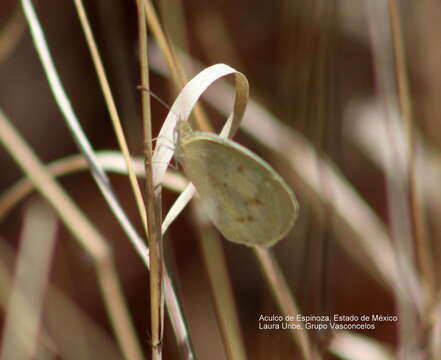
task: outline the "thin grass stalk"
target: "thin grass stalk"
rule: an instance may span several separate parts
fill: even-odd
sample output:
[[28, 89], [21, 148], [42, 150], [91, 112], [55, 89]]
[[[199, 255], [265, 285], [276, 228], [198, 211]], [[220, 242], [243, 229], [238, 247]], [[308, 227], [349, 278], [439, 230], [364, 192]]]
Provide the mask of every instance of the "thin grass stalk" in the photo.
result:
[[[6, 261], [5, 247], [8, 246], [5, 240], [7, 240], [2, 238], [0, 242], [0, 284], [0, 308], [6, 311], [10, 299], [10, 295], [12, 288], [13, 278], [12, 271], [13, 267], [12, 250], [8, 248], [9, 251], [8, 256], [8, 261]], [[35, 358], [43, 360], [51, 360], [56, 358], [59, 352], [55, 342], [52, 336], [49, 336], [46, 326], [40, 326], [39, 343], [36, 351]], [[23, 301], [27, 301], [24, 298]]]
[[[390, 46], [393, 41], [390, 25], [390, 17], [388, 3], [381, 0], [377, 0], [368, 3], [368, 12], [371, 31], [372, 46], [377, 79], [379, 84], [377, 97], [382, 102], [385, 120], [392, 149], [391, 156], [386, 159], [385, 171], [389, 206], [388, 209], [391, 220], [391, 229], [400, 275], [398, 282], [405, 287], [405, 292], [395, 291], [395, 297], [400, 321], [398, 325], [399, 337], [398, 353], [402, 356], [419, 359], [416, 333], [417, 325], [417, 316], [421, 306], [411, 290], [415, 287], [412, 281], [417, 281], [420, 287], [417, 270], [415, 266], [415, 238], [412, 232], [412, 214], [408, 200], [409, 190], [409, 166], [408, 162], [409, 154], [401, 154], [396, 146], [399, 134], [394, 129], [403, 125], [399, 108], [399, 99], [397, 91], [396, 72], [394, 53], [390, 50]], [[416, 296], [422, 297], [422, 293]]]
[[290, 334], [300, 351], [303, 360], [318, 359], [319, 355], [315, 352], [310, 343], [308, 335], [302, 323], [297, 321], [296, 317], [300, 312], [291, 291], [281, 270], [277, 262], [272, 254], [269, 250], [259, 247], [254, 247], [254, 252], [257, 258], [263, 274], [271, 289], [273, 295], [283, 315], [295, 316], [293, 323], [300, 325], [300, 329], [290, 329]]
[[197, 225], [202, 253], [207, 271], [217, 319], [218, 320], [223, 344], [228, 359], [233, 360], [243, 360], [247, 359], [237, 308], [235, 303], [233, 290], [223, 249], [222, 239], [202, 212], [202, 209], [197, 204], [193, 207], [197, 220]]
[[[39, 360], [65, 359], [83, 359], [88, 358], [95, 359], [118, 360], [123, 358], [120, 350], [111, 335], [107, 331], [97, 324], [69, 297], [53, 284], [48, 283], [45, 299], [44, 320], [44, 327], [40, 329], [39, 340], [39, 348], [35, 358]], [[0, 306], [4, 307], [9, 297], [7, 289], [11, 288], [15, 250], [5, 241], [0, 241], [0, 248], [0, 300]], [[51, 338], [47, 337], [49, 332]]]
[[54, 65], [40, 24], [30, 1], [28, 0], [22, 0], [22, 4], [36, 50], [39, 56], [50, 87], [57, 104], [70, 130], [77, 145], [86, 157], [90, 167], [92, 175], [98, 187], [113, 213], [125, 232], [140, 256], [148, 266], [148, 251], [143, 242], [130, 222], [120, 205], [111, 187], [110, 181], [105, 173], [100, 167], [95, 156], [94, 151], [82, 129], [62, 85]]
[[[166, 267], [164, 269], [164, 283], [165, 299], [169, 315], [179, 348], [183, 358], [190, 360], [194, 359], [193, 351], [187, 328], [181, 307]], [[27, 178], [23, 178], [0, 196], [0, 221], [7, 216], [14, 206], [34, 189], [34, 184]], [[60, 176], [81, 170], [89, 170], [87, 159], [82, 155], [76, 155], [60, 160], [48, 165], [46, 169], [53, 176]], [[114, 151], [102, 151], [97, 154], [97, 159], [101, 167], [106, 170], [122, 174], [127, 174], [127, 170], [123, 156], [119, 153]], [[166, 173], [164, 180], [164, 185], [171, 190], [177, 192], [181, 191], [186, 187], [187, 183], [181, 175], [169, 172]], [[138, 176], [145, 176], [145, 171], [142, 159], [137, 159], [133, 162]], [[149, 268], [148, 256], [143, 258], [145, 265]], [[148, 254], [147, 248], [144, 253]]]
[[[399, 126], [397, 107], [396, 89], [393, 74], [393, 66], [391, 54], [389, 50], [390, 33], [385, 25], [385, 12], [387, 10], [381, 0], [369, 3], [369, 14], [372, 19], [371, 24], [371, 32], [373, 55], [375, 60], [376, 74], [379, 83], [377, 96], [381, 104], [385, 123], [391, 139], [390, 141], [393, 150], [385, 168], [388, 191], [388, 196], [391, 202], [394, 206], [389, 207], [391, 218], [392, 237], [394, 238], [397, 256], [401, 263], [408, 262], [407, 267], [412, 268], [414, 260], [413, 251], [413, 245], [410, 238], [410, 231], [405, 231], [409, 228], [408, 217], [408, 210], [406, 198], [404, 192], [406, 185], [406, 179], [401, 179], [400, 175], [405, 167], [394, 143], [399, 141], [393, 137], [399, 135], [394, 129]], [[402, 267], [402, 271], [407, 269]]]
[[[151, 342], [152, 360], [158, 360], [162, 359], [163, 338], [164, 328], [164, 308], [163, 285], [163, 252], [161, 226], [161, 187], [159, 186], [155, 191], [153, 183], [152, 141], [151, 120], [150, 98], [147, 92], [141, 92], [142, 106], [143, 132], [145, 167], [146, 174], [145, 181], [146, 198], [148, 217], [148, 235], [150, 254], [150, 298], [151, 320]], [[141, 84], [142, 88], [149, 89], [148, 59], [147, 46], [147, 33], [145, 13], [143, 3], [139, 0], [137, 1], [138, 17], [139, 47]]]
[[0, 140], [7, 151], [27, 176], [33, 181], [36, 188], [55, 210], [67, 228], [78, 242], [93, 259], [104, 300], [114, 332], [121, 348], [126, 358], [132, 360], [142, 359], [142, 351], [135, 334], [136, 333], [130, 320], [129, 312], [125, 303], [118, 281], [117, 273], [111, 258], [111, 252], [105, 240], [72, 200], [45, 170], [43, 165], [28, 146], [24, 140], [18, 133], [0, 109]]
[[[332, 96], [333, 92], [329, 90], [330, 78], [332, 72], [332, 53], [335, 43], [336, 29], [334, 25], [336, 21], [336, 5], [334, 1], [323, 1], [317, 3], [313, 12], [315, 20], [326, 31], [319, 31], [315, 40], [316, 54], [314, 64], [311, 70], [311, 91], [313, 95], [308, 102], [310, 108], [306, 122], [306, 132], [310, 132], [314, 146], [318, 152], [323, 153], [332, 151], [327, 140], [331, 135], [329, 134], [332, 124], [335, 124], [335, 114], [332, 107], [333, 102]], [[317, 217], [323, 225], [317, 229], [315, 219], [309, 221], [308, 230], [316, 232], [313, 236], [315, 240], [314, 250], [308, 246], [305, 254], [312, 252], [317, 254], [311, 261], [318, 274], [314, 282], [317, 286], [317, 308], [319, 313], [332, 313], [329, 302], [329, 281], [331, 281], [328, 276], [331, 264], [331, 258], [332, 244], [329, 238], [329, 232], [331, 228], [333, 213], [331, 207], [324, 205], [317, 209]], [[320, 187], [327, 198], [333, 198], [332, 187], [328, 187], [328, 182], [323, 168], [320, 163], [320, 159], [318, 156], [315, 160], [316, 171], [319, 176]], [[319, 337], [323, 340], [328, 339], [329, 333], [322, 333]]]
[[[12, 290], [6, 312], [6, 317], [3, 330], [0, 359], [30, 360], [37, 356], [40, 329], [46, 288], [49, 282], [49, 276], [52, 259], [57, 237], [57, 218], [51, 209], [41, 201], [37, 200], [30, 205], [25, 214], [23, 229], [20, 239], [20, 245]], [[42, 331], [47, 337], [47, 331]]]
[[189, 52], [189, 46], [187, 24], [183, 1], [181, 0], [173, 0], [169, 1], [162, 1], [158, 3], [159, 10], [162, 20], [163, 18], [163, 26], [166, 30], [170, 40], [174, 46], [184, 51]]
[[415, 165], [415, 136], [416, 128], [413, 113], [407, 71], [407, 64], [405, 52], [399, 8], [396, 0], [388, 0], [392, 41], [393, 45], [398, 94], [400, 109], [406, 139], [407, 149], [407, 166], [408, 185], [410, 197], [410, 204], [413, 233], [415, 239], [418, 264], [428, 292], [427, 296], [428, 303], [433, 302], [434, 293], [436, 288], [434, 270], [434, 264], [431, 252], [424, 215], [424, 205], [417, 191], [419, 178], [417, 176]]
[[[173, 48], [169, 42], [160, 24], [158, 17], [150, 0], [143, 0], [145, 8], [148, 24], [164, 56], [171, 74], [171, 79], [177, 91], [180, 91], [181, 89], [186, 83], [188, 79], [179, 61]], [[198, 105], [194, 109], [194, 114], [196, 122], [200, 130], [207, 131], [211, 131], [211, 126], [203, 112], [202, 107]]]
[[97, 74], [101, 88], [118, 142], [120, 148], [125, 157], [129, 180], [131, 185], [137, 207], [146, 235], [148, 234], [146, 212], [139, 184], [138, 183], [134, 172], [128, 147], [123, 131], [117, 108], [115, 103], [99, 52], [98, 48], [95, 41], [83, 4], [81, 0], [76, 0], [74, 1], [80, 21], [91, 55]]

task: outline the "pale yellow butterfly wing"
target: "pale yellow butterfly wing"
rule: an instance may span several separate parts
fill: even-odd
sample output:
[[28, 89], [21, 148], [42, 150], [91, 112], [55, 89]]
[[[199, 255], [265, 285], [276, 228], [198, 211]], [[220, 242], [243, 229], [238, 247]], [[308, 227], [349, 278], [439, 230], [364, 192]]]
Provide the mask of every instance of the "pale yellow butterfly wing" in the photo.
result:
[[179, 149], [181, 161], [188, 179], [194, 184], [208, 217], [227, 240], [251, 246], [270, 246], [285, 237], [294, 224], [298, 214], [298, 205], [293, 193], [283, 180], [267, 163], [245, 148], [230, 140], [225, 140], [214, 134], [202, 132], [195, 132], [180, 139]]

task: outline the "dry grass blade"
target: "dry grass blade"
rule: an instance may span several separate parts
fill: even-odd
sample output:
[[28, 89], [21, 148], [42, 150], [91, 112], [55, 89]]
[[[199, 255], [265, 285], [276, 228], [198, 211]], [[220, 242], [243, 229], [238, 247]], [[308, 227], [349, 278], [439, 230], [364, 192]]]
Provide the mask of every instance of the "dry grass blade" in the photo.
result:
[[104, 171], [99, 167], [93, 150], [88, 140], [81, 127], [79, 122], [65, 93], [54, 65], [41, 28], [33, 8], [29, 0], [23, 0], [22, 2], [35, 45], [48, 79], [53, 94], [71, 132], [80, 149], [86, 157], [90, 166], [92, 175], [109, 206], [134, 246], [138, 253], [147, 264], [149, 254], [145, 252], [143, 242], [126, 216], [111, 188], [110, 183]]
[[[0, 307], [6, 311], [12, 288], [13, 278], [12, 272], [13, 266], [13, 258], [12, 251], [6, 244], [6, 239], [2, 238], [0, 244], [0, 252], [1, 256], [0, 261]], [[59, 353], [58, 348], [54, 341], [53, 337], [50, 337], [47, 331], [46, 327], [40, 326], [39, 340], [35, 355], [36, 359], [49, 360], [54, 359], [57, 355]]]
[[49, 273], [52, 261], [52, 256], [56, 241], [57, 220], [55, 215], [47, 205], [38, 201], [32, 203], [26, 212], [24, 222], [15, 274], [15, 279], [12, 289], [8, 306], [3, 332], [0, 359], [14, 359], [21, 360], [32, 359], [36, 354], [40, 324], [42, 316], [44, 296], [49, 279]]
[[178, 48], [188, 50], [188, 33], [185, 14], [184, 9], [184, 5], [182, 0], [174, 0], [167, 2], [160, 2], [158, 5], [160, 9], [160, 14], [163, 21], [164, 27], [169, 37], [171, 43]]
[[98, 279], [113, 328], [126, 357], [130, 359], [142, 359], [141, 352], [129, 315], [119, 284], [115, 267], [111, 257], [111, 253], [104, 239], [71, 199], [45, 170], [41, 163], [10, 123], [4, 114], [0, 110], [0, 140], [10, 155], [33, 182], [35, 186], [56, 211], [62, 221], [82, 247], [91, 255], [95, 263]]
[[[409, 291], [417, 306], [421, 305], [421, 294], [418, 283], [414, 273], [408, 273], [408, 283], [410, 287], [403, 283], [398, 263], [386, 229], [383, 223], [354, 190], [335, 166], [329, 159], [319, 156], [309, 143], [297, 133], [278, 122], [271, 121], [272, 116], [256, 106], [251, 106], [243, 125], [246, 130], [282, 156], [288, 159], [297, 176], [308, 193], [331, 208], [335, 211], [336, 230], [343, 249], [356, 259], [377, 281], [393, 292], [397, 291], [403, 296], [409, 296]], [[280, 153], [280, 149], [291, 149], [290, 154]], [[327, 182], [326, 191], [321, 186], [323, 179]], [[260, 123], [258, 127], [250, 125], [252, 121]]]
[[[128, 170], [128, 175], [138, 210], [146, 235], [148, 234], [146, 212], [140, 188], [130, 160], [130, 155], [121, 124], [118, 113], [100, 55], [96, 44], [81, 0], [76, 0], [75, 3], [79, 17], [91, 54], [106, 103], [119, 146], [124, 156]], [[139, 250], [142, 246], [142, 241], [138, 235], [134, 236], [131, 224], [126, 224], [128, 219], [120, 223], [127, 229], [126, 232], [134, 245]], [[102, 184], [97, 180], [99, 186], [109, 204], [117, 217], [122, 218], [120, 206], [117, 202], [114, 194], [112, 192], [112, 203], [102, 188]], [[93, 159], [93, 165], [96, 166], [96, 158], [92, 156], [91, 151], [87, 151], [88, 147], [80, 147], [89, 159]], [[78, 133], [81, 131], [73, 131], [74, 139], [86, 138]], [[75, 116], [70, 119], [66, 118], [69, 122], [78, 123]], [[109, 183], [103, 172], [101, 175]], [[111, 204], [116, 202], [116, 206]]]
[[145, 10], [149, 26], [156, 39], [156, 40], [161, 48], [162, 52], [165, 56], [168, 66], [172, 74], [172, 78], [174, 82], [176, 89], [180, 89], [185, 84], [186, 80], [182, 70], [179, 65], [173, 48], [171, 47], [161, 26], [159, 20], [152, 3], [148, 0], [145, 0], [144, 3]]
[[[394, 144], [393, 148], [390, 147], [390, 140], [386, 125], [383, 118], [383, 114], [378, 104], [369, 102], [355, 105], [348, 113], [348, 120], [346, 124], [348, 138], [352, 140], [373, 163], [376, 167], [385, 169], [387, 165], [387, 159], [391, 158], [394, 151], [399, 160], [405, 162], [406, 160], [406, 148], [405, 139], [402, 127], [398, 126], [394, 127], [391, 131], [397, 136], [397, 140]], [[421, 195], [425, 203], [431, 208], [436, 209], [438, 205], [438, 199], [435, 195], [438, 190], [438, 186], [441, 180], [441, 159], [440, 155], [427, 141], [421, 134], [415, 134], [415, 171], [420, 174], [426, 174], [417, 184], [417, 190]], [[398, 175], [402, 177], [406, 176], [406, 172], [400, 172]]]
[[[171, 322], [181, 350], [185, 359], [193, 359], [192, 351], [185, 323], [177, 296], [174, 290], [167, 271], [165, 272], [165, 298]], [[0, 221], [7, 216], [10, 211], [34, 189], [34, 185], [31, 180], [24, 178], [18, 182], [0, 196]], [[85, 171], [89, 170], [88, 163], [85, 157], [81, 155], [76, 155], [54, 162], [47, 167], [47, 171], [53, 176], [62, 176], [81, 170]], [[125, 160], [121, 153], [113, 151], [103, 151], [96, 154], [98, 162], [103, 169], [122, 174], [127, 174], [127, 168], [125, 164]], [[188, 182], [180, 175], [169, 170], [165, 175], [164, 180], [164, 186], [172, 191], [179, 192], [183, 191]], [[133, 164], [136, 174], [141, 177], [145, 176], [144, 163], [143, 159], [134, 159]], [[141, 250], [147, 255], [149, 250], [145, 247]], [[148, 268], [148, 261], [146, 265]]]
[[[99, 327], [87, 314], [57, 287], [49, 283], [46, 293], [44, 315], [43, 322], [45, 327], [40, 329], [38, 352], [35, 357], [37, 359], [55, 359], [60, 356], [64, 359], [83, 359], [89, 357], [98, 359], [119, 360], [123, 359], [123, 355], [109, 334]], [[0, 288], [1, 289], [9, 289], [12, 282], [12, 271], [14, 260], [14, 251], [4, 240], [0, 244], [0, 278], [1, 284], [6, 286]], [[8, 294], [0, 293], [0, 303], [4, 306]], [[49, 339], [48, 334], [52, 337]]]
[[[0, 221], [4, 219], [16, 205], [20, 202], [35, 189], [32, 183], [28, 178], [23, 178], [6, 190], [0, 196]], [[73, 155], [68, 157], [61, 159], [47, 165], [47, 171], [54, 177], [66, 176], [81, 171], [89, 171], [90, 169], [86, 158], [82, 155]], [[124, 157], [120, 152], [114, 151], [103, 151], [95, 152], [98, 165], [107, 172], [112, 172], [127, 175], [127, 169]], [[163, 184], [165, 188], [175, 192], [183, 192], [188, 183], [184, 177], [176, 172], [169, 170], [165, 175]], [[145, 177], [144, 160], [139, 158], [132, 158], [133, 168], [138, 177]], [[143, 253], [148, 254], [148, 250], [145, 246]]]
[[[187, 78], [177, 58], [174, 50], [167, 38], [161, 26], [153, 5], [150, 0], [143, 0], [147, 19], [149, 26], [165, 57], [169, 69], [172, 75], [172, 80], [175, 87], [178, 91], [182, 88], [187, 81]], [[207, 120], [202, 110], [203, 109], [196, 105], [194, 113], [197, 123], [200, 128], [207, 131], [211, 129], [210, 125]]]

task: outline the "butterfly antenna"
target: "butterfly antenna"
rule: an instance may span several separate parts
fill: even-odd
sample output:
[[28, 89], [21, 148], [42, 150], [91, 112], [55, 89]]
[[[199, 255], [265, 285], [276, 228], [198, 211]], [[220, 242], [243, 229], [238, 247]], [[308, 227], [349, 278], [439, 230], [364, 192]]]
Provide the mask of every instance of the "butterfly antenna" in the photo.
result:
[[152, 97], [156, 100], [168, 110], [171, 110], [171, 107], [163, 100], [156, 94], [152, 91], [151, 90], [141, 86], [138, 86], [137, 89], [139, 90], [148, 92]]

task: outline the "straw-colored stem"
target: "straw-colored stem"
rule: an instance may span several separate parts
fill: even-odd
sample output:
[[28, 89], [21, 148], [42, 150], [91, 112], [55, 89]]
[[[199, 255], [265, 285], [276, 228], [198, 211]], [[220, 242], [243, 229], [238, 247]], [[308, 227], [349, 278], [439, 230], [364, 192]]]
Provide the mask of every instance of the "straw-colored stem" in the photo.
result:
[[[145, 179], [146, 201], [146, 207], [148, 214], [148, 234], [150, 254], [150, 292], [152, 359], [159, 360], [162, 358], [162, 350], [163, 328], [164, 324], [163, 319], [164, 310], [163, 291], [163, 257], [161, 223], [161, 189], [159, 186], [156, 192], [153, 183], [152, 142], [150, 98], [148, 92], [141, 92], [142, 102], [143, 135], [144, 145], [145, 168], [146, 174]], [[138, 22], [141, 86], [149, 90], [148, 60], [147, 45], [147, 32], [144, 6], [141, 0], [137, 0], [138, 16]]]
[[110, 87], [98, 49], [83, 5], [81, 0], [76, 0], [74, 1], [85, 36], [97, 74], [103, 95], [105, 100], [118, 142], [120, 148], [125, 158], [128, 171], [128, 175], [139, 213], [146, 234], [148, 233], [147, 226], [146, 209], [145, 209], [141, 192], [132, 164], [130, 160], [130, 155], [128, 147], [123, 131], [116, 106], [112, 94]]

